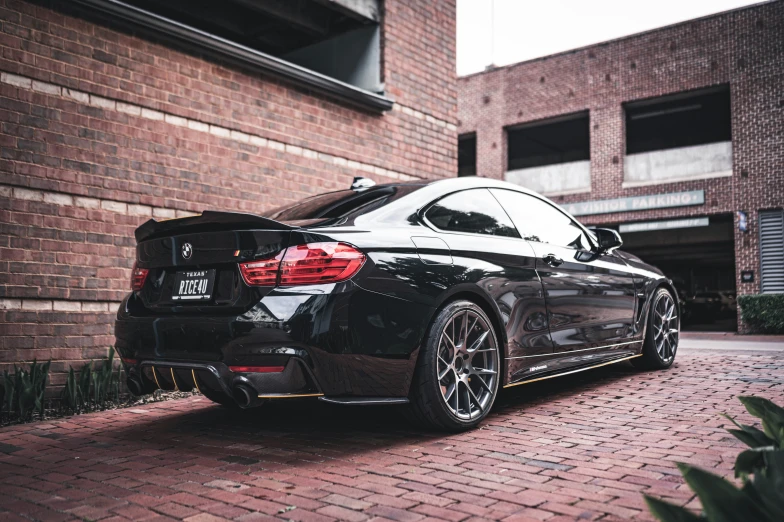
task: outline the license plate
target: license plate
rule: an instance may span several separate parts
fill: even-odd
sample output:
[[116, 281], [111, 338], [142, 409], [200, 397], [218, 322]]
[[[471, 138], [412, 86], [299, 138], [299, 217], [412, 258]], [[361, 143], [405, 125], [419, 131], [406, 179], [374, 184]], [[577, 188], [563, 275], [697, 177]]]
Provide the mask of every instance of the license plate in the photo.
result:
[[211, 299], [213, 290], [215, 275], [215, 269], [208, 270], [199, 270], [180, 272], [176, 273], [172, 295], [172, 299], [179, 301], [206, 301]]

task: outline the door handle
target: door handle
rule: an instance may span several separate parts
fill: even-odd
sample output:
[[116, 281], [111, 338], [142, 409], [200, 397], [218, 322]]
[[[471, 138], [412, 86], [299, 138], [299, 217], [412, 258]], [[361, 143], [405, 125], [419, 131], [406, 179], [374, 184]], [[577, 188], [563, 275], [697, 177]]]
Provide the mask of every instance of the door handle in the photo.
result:
[[553, 254], [547, 254], [542, 258], [545, 263], [552, 267], [556, 267], [562, 264], [563, 260], [555, 255]]

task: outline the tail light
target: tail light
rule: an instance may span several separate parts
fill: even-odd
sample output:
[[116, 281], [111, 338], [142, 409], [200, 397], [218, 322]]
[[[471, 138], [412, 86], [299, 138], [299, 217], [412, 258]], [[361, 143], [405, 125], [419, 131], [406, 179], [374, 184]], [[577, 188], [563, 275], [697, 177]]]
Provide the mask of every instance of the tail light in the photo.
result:
[[329, 243], [325, 242], [299, 245], [288, 248], [281, 264], [280, 277], [280, 285], [285, 286], [326, 283], [343, 281], [353, 276], [361, 267], [365, 260], [365, 255], [350, 245], [343, 243]]
[[147, 276], [150, 270], [143, 268], [139, 268], [135, 263], [132, 270], [131, 279], [131, 287], [132, 291], [140, 291], [144, 285]]
[[354, 247], [345, 243], [331, 242], [317, 242], [289, 247], [283, 254], [271, 259], [239, 264], [240, 270], [246, 283], [251, 286], [287, 286], [332, 283], [347, 280], [356, 274], [364, 263], [366, 256]]
[[276, 258], [245, 263], [240, 263], [240, 271], [245, 282], [250, 286], [273, 286], [276, 284], [281, 261], [284, 253], [280, 253]]

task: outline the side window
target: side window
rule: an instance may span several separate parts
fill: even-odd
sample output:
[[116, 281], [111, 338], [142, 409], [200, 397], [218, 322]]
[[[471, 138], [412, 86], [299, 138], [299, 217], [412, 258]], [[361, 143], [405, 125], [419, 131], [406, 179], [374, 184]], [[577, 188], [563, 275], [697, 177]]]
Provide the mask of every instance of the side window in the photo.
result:
[[441, 230], [447, 231], [513, 237], [520, 237], [508, 215], [504, 211], [498, 202], [487, 189], [472, 189], [455, 193], [440, 199], [426, 211], [425, 216], [434, 226]]
[[587, 250], [591, 249], [591, 244], [582, 229], [566, 215], [551, 205], [539, 199], [529, 195], [513, 191], [500, 189], [491, 189], [492, 194], [496, 197], [511, 218], [523, 238], [528, 240], [581, 250]]

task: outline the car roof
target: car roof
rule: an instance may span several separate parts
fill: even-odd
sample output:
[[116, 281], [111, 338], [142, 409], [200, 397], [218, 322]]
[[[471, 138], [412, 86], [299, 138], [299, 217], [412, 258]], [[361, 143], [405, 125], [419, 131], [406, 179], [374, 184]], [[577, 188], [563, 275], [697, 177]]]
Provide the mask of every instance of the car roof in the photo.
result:
[[419, 180], [403, 182], [379, 184], [370, 188], [396, 186], [432, 186], [447, 191], [453, 191], [472, 188], [504, 188], [539, 196], [542, 196], [533, 191], [522, 186], [505, 181], [492, 178], [476, 176], [463, 176], [465, 177], [446, 178], [426, 180]]
[[497, 179], [477, 176], [464, 176], [466, 177], [446, 178], [435, 180], [424, 180], [376, 185], [365, 190], [377, 190], [384, 187], [417, 186], [422, 188], [409, 194], [394, 204], [389, 205], [374, 212], [376, 218], [382, 221], [397, 221], [400, 215], [409, 215], [398, 213], [401, 207], [411, 206], [415, 209], [420, 209], [433, 201], [457, 191], [478, 188], [494, 188], [510, 190], [529, 195], [545, 201], [566, 215], [580, 226], [587, 234], [591, 235], [587, 228], [561, 206], [536, 192], [519, 185]]

